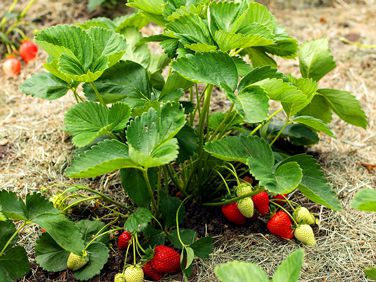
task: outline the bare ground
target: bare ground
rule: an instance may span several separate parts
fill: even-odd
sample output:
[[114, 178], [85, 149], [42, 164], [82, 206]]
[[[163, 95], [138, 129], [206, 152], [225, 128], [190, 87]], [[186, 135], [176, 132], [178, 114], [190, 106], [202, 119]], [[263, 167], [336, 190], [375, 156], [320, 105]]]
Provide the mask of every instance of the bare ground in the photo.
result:
[[[376, 215], [352, 211], [349, 204], [355, 192], [362, 188], [376, 186], [376, 171], [367, 171], [361, 164], [376, 163], [376, 49], [368, 46], [376, 44], [376, 4], [370, 1], [363, 4], [337, 4], [333, 7], [298, 10], [288, 10], [282, 9], [272, 1], [271, 8], [281, 23], [300, 40], [328, 37], [339, 67], [322, 82], [323, 87], [334, 87], [351, 91], [359, 98], [369, 118], [369, 127], [365, 130], [349, 126], [336, 119], [331, 123], [337, 139], [330, 139], [323, 136], [320, 144], [310, 149], [317, 153], [330, 182], [339, 195], [344, 207], [344, 211], [335, 213], [308, 203], [298, 195], [294, 197], [319, 213], [321, 224], [315, 230], [318, 246], [314, 248], [305, 248], [306, 254], [301, 281], [367, 281], [364, 277], [362, 269], [376, 263]], [[63, 113], [75, 102], [68, 96], [53, 102], [44, 101], [24, 96], [18, 89], [18, 85], [31, 74], [42, 69], [44, 54], [38, 60], [25, 68], [20, 78], [6, 80], [0, 72], [0, 188], [15, 191], [22, 195], [45, 188], [48, 194], [56, 192], [56, 187], [66, 187], [74, 182], [63, 176], [63, 171], [69, 161], [72, 148], [70, 141], [63, 131]], [[249, 261], [258, 263], [271, 274], [286, 255], [301, 246], [294, 241], [283, 241], [270, 234], [254, 233], [254, 230], [237, 230], [227, 226], [222, 236], [216, 237], [216, 248], [210, 259], [197, 264], [195, 281], [215, 281], [213, 270], [216, 264], [235, 259]], [[83, 11], [83, 4], [75, 4], [70, 1], [48, 1], [40, 0], [32, 15], [43, 15], [43, 26], [62, 22], [71, 22], [78, 18], [82, 19], [87, 16]], [[115, 175], [101, 177], [100, 183], [91, 184], [115, 195], [123, 195]], [[31, 229], [23, 234], [22, 242], [32, 254], [32, 243], [37, 235]], [[297, 72], [297, 62], [292, 60], [283, 66], [284, 70]], [[36, 269], [25, 281], [38, 281]], [[69, 281], [63, 276], [54, 280], [46, 277], [43, 281]], [[357, 41], [353, 44], [347, 44], [346, 41]], [[170, 278], [165, 281], [178, 281]]]

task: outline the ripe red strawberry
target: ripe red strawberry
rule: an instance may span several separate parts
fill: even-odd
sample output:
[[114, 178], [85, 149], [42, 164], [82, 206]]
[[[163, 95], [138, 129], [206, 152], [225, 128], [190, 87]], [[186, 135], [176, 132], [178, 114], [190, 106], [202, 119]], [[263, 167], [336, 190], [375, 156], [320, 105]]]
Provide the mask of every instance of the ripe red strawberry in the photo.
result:
[[283, 211], [279, 211], [271, 217], [267, 224], [267, 227], [269, 231], [273, 234], [285, 239], [290, 239], [294, 238], [291, 219], [287, 213]]
[[154, 256], [152, 260], [150, 262], [152, 267], [158, 272], [163, 274], [168, 273], [175, 273], [179, 271], [180, 271], [180, 255], [175, 249], [162, 245], [160, 245], [155, 247]]
[[226, 219], [233, 223], [238, 225], [242, 225], [245, 224], [246, 220], [246, 217], [244, 217], [238, 208], [237, 203], [233, 202], [235, 203], [232, 203], [225, 205], [222, 206], [221, 210]]
[[19, 75], [21, 71], [21, 63], [15, 56], [11, 55], [5, 59], [5, 60], [3, 64], [3, 70], [6, 76], [11, 76], [15, 77]]
[[[287, 202], [285, 201], [287, 196], [289, 195], [287, 194], [279, 194], [274, 196], [273, 195], [273, 199], [277, 199], [277, 201], [275, 201], [276, 203], [280, 205], [283, 205]], [[281, 201], [278, 201], [278, 199], [281, 199]]]
[[131, 233], [127, 232], [129, 231], [124, 231], [118, 238], [118, 248], [119, 250], [123, 250], [127, 248], [130, 241], [131, 241], [132, 237]]
[[254, 205], [257, 211], [263, 216], [269, 213], [269, 197], [267, 193], [268, 192], [262, 192], [253, 196], [252, 199], [254, 203]]
[[38, 51], [38, 49], [37, 45], [33, 42], [29, 40], [24, 40], [19, 49], [19, 51], [20, 55], [25, 62], [28, 63], [35, 59], [37, 55]]
[[154, 281], [158, 281], [162, 278], [163, 274], [160, 273], [153, 268], [151, 263], [149, 260], [143, 267], [144, 274], [149, 278]]

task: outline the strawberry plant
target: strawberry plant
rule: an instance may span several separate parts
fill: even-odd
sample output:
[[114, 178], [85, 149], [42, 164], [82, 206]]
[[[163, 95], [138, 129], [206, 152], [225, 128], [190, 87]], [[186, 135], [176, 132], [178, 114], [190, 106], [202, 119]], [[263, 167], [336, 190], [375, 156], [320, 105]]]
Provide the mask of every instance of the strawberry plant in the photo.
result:
[[[336, 67], [327, 39], [321, 39], [300, 44], [279, 25], [274, 17], [262, 4], [246, 1], [209, 1], [131, 0], [128, 5], [137, 9], [137, 13], [113, 20], [100, 18], [76, 25], [60, 25], [48, 28], [38, 33], [34, 39], [49, 55], [45, 67], [46, 71], [31, 76], [20, 88], [25, 94], [51, 100], [73, 93], [77, 103], [65, 113], [65, 127], [77, 149], [71, 164], [64, 173], [70, 178], [93, 178], [115, 171], [120, 171], [120, 178], [125, 191], [137, 208], [131, 215], [124, 215], [127, 219], [123, 229], [132, 236], [120, 249], [126, 248], [126, 265], [117, 277], [118, 281], [125, 280], [128, 274], [140, 280], [142, 267], [137, 262], [137, 256], [143, 263], [143, 273], [151, 278], [174, 272], [158, 267], [164, 264], [154, 262], [166, 241], [179, 250], [180, 268], [186, 277], [190, 274], [194, 257], [207, 257], [212, 246], [210, 238], [197, 239], [196, 231], [181, 228], [187, 203], [215, 208], [220, 206], [225, 217], [234, 224], [241, 224], [260, 215], [268, 218], [268, 228], [270, 232], [286, 239], [296, 238], [309, 245], [314, 245], [314, 231], [310, 225], [317, 223], [313, 215], [289, 199], [290, 192], [298, 190], [310, 200], [333, 210], [341, 210], [341, 205], [335, 193], [327, 182], [318, 162], [308, 154], [293, 155], [284, 144], [309, 146], [319, 141], [319, 132], [334, 137], [329, 125], [333, 113], [346, 122], [363, 128], [367, 126], [367, 118], [358, 101], [349, 91], [320, 88], [320, 80]], [[280, 72], [275, 57], [299, 60], [300, 77]], [[143, 37], [139, 30], [150, 21], [161, 26], [164, 31], [160, 34]], [[210, 111], [218, 91], [225, 95], [229, 107], [217, 112]], [[69, 212], [70, 205], [64, 196], [54, 200], [55, 205]], [[149, 49], [148, 42], [159, 42], [164, 52], [156, 54]], [[88, 267], [85, 253], [75, 253], [82, 267]], [[92, 190], [96, 197], [115, 203], [109, 197]], [[132, 246], [133, 265], [127, 265], [128, 252]], [[138, 240], [139, 235], [147, 246], [147, 250]], [[76, 188], [63, 193], [76, 193]], [[81, 85], [83, 90], [83, 96], [78, 90]], [[123, 203], [116, 203], [120, 209]]]

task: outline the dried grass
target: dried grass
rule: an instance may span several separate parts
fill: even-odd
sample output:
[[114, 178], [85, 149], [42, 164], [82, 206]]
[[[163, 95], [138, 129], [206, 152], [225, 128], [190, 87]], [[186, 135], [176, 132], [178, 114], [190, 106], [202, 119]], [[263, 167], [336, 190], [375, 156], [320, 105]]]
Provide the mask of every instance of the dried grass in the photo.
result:
[[[375, 77], [376, 61], [375, 49], [361, 49], [355, 46], [344, 44], [340, 39], [352, 33], [358, 33], [362, 44], [376, 44], [374, 29], [376, 25], [376, 6], [350, 4], [345, 7], [309, 9], [297, 11], [275, 10], [276, 16], [292, 34], [303, 40], [328, 36], [335, 51], [338, 67], [323, 83], [325, 87], [335, 87], [353, 91], [361, 101], [370, 119], [370, 124], [367, 130], [347, 126], [336, 118], [331, 125], [338, 138], [332, 140], [324, 136], [321, 143], [310, 150], [319, 153], [320, 161], [330, 182], [341, 198], [344, 208], [343, 212], [335, 213], [316, 206], [308, 202], [297, 193], [293, 197], [319, 213], [321, 222], [320, 226], [315, 228], [318, 244], [316, 248], [305, 248], [306, 254], [302, 275], [302, 281], [366, 281], [361, 269], [376, 263], [376, 215], [363, 213], [350, 209], [349, 203], [355, 192], [364, 187], [375, 187], [376, 181], [375, 173], [368, 173], [359, 163], [376, 163], [376, 81]], [[48, 193], [56, 193], [55, 187], [65, 187], [74, 182], [63, 176], [63, 171], [70, 159], [72, 147], [63, 130], [63, 114], [74, 102], [69, 95], [58, 101], [48, 102], [22, 95], [17, 86], [28, 76], [42, 68], [43, 55], [35, 64], [28, 66], [20, 78], [7, 80], [0, 76], [0, 188], [15, 191], [21, 195], [40, 190], [41, 187], [53, 187]], [[257, 234], [250, 230], [241, 234], [236, 230], [228, 230], [221, 236], [216, 238], [216, 248], [210, 259], [197, 263], [197, 275], [193, 281], [214, 281], [213, 269], [217, 264], [235, 259], [258, 263], [271, 274], [286, 255], [299, 246], [295, 241], [285, 242], [269, 234]], [[118, 197], [123, 196], [115, 174], [103, 177], [99, 183], [88, 183]], [[35, 230], [28, 230], [22, 234], [22, 242], [32, 255], [32, 243], [35, 239]], [[73, 10], [68, 1], [51, 2], [49, 8], [53, 13], [62, 13], [57, 7]], [[290, 71], [297, 71], [297, 61], [290, 61], [283, 69]], [[66, 13], [60, 20], [73, 21]], [[40, 11], [46, 8], [46, 1], [41, 1]], [[52, 15], [49, 24], [59, 20]], [[32, 275], [28, 281], [38, 281]], [[177, 281], [170, 277], [168, 281]], [[81, 15], [77, 8], [76, 15]], [[67, 281], [63, 279], [54, 281]]]

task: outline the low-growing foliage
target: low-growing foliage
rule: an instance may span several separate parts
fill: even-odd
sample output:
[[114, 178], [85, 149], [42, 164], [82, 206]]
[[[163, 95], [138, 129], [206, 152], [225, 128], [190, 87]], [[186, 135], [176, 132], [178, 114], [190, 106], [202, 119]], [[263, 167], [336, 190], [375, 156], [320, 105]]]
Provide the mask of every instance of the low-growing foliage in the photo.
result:
[[[314, 216], [289, 200], [287, 194], [297, 190], [314, 202], [334, 210], [341, 210], [341, 204], [315, 159], [307, 154], [292, 155], [283, 143], [308, 146], [317, 143], [321, 133], [334, 137], [329, 124], [334, 113], [347, 123], [364, 128], [368, 125], [366, 116], [354, 95], [346, 91], [320, 88], [322, 79], [336, 66], [326, 38], [300, 44], [284, 30], [265, 6], [251, 1], [209, 1], [131, 0], [128, 5], [138, 10], [133, 14], [113, 20], [100, 18], [74, 25], [60, 25], [48, 28], [38, 33], [35, 40], [49, 55], [44, 72], [32, 75], [20, 88], [26, 95], [52, 100], [72, 92], [77, 102], [65, 115], [65, 128], [71, 135], [77, 150], [72, 162], [65, 172], [70, 178], [93, 178], [115, 171], [120, 171], [120, 178], [125, 191], [136, 207], [131, 209], [96, 191], [78, 187], [70, 188], [54, 199], [55, 206], [67, 212], [76, 204], [95, 199], [116, 206], [116, 220], [127, 219], [123, 228], [133, 235], [125, 256], [126, 260], [131, 245], [134, 265], [139, 254], [143, 263], [150, 260], [153, 267], [153, 249], [168, 242], [181, 252], [180, 265], [185, 277], [189, 277], [195, 257], [207, 258], [212, 248], [212, 240], [206, 237], [199, 239], [195, 230], [180, 228], [184, 218], [186, 202], [211, 207], [221, 206], [226, 218], [241, 223], [258, 212], [264, 216], [272, 216], [267, 228], [272, 232], [282, 226], [290, 233], [284, 238], [293, 238], [294, 228], [298, 239], [311, 245], [315, 242], [312, 227], [316, 222]], [[82, 248], [67, 251], [52, 234], [42, 236], [39, 242], [67, 256], [72, 252], [86, 260], [85, 252], [89, 252], [89, 260], [75, 275], [77, 279], [86, 280], [104, 265], [107, 252], [103, 242], [89, 243], [82, 239]], [[290, 59], [298, 57], [301, 75], [297, 77], [279, 72], [275, 57]], [[225, 94], [230, 108], [222, 112], [211, 112], [213, 93], [219, 91]], [[162, 27], [163, 33], [145, 37], [138, 31], [150, 21]], [[74, 199], [81, 188], [95, 195], [69, 204], [65, 197], [72, 193]], [[63, 259], [50, 267], [37, 260], [46, 270], [57, 271], [64, 269]], [[156, 54], [149, 49], [148, 42], [159, 42], [164, 52]], [[125, 267], [120, 271], [118, 278], [139, 269]], [[113, 222], [108, 224], [109, 230], [119, 227]], [[302, 257], [302, 252], [297, 252], [294, 256]], [[77, 90], [82, 86], [84, 96]]]

